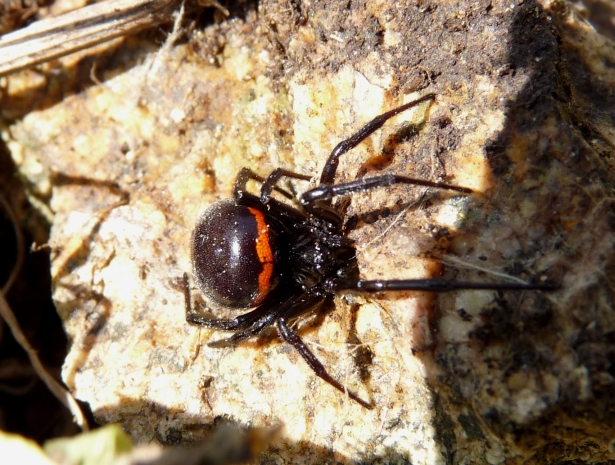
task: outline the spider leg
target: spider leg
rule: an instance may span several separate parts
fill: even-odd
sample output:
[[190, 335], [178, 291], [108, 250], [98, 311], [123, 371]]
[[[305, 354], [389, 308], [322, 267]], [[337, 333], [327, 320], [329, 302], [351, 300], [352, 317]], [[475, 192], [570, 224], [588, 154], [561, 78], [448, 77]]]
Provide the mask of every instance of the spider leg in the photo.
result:
[[257, 309], [232, 319], [212, 319], [193, 311], [192, 313], [186, 313], [186, 321], [191, 324], [227, 331], [240, 331], [249, 328], [257, 322], [267, 312], [267, 308], [258, 307]]
[[277, 319], [277, 325], [279, 332], [283, 339], [294, 347], [299, 353], [316, 375], [341, 392], [346, 394], [353, 400], [357, 402], [367, 409], [373, 409], [373, 405], [363, 400], [355, 393], [345, 387], [329, 374], [323, 365], [310, 350], [297, 333], [288, 324], [288, 320], [307, 312], [322, 303], [322, 299], [316, 300], [307, 299], [293, 307], [289, 308], [284, 314]]
[[[256, 180], [264, 185], [269, 181], [260, 176], [250, 169], [243, 167], [237, 176], [234, 184], [233, 195], [235, 200], [239, 200], [246, 194], [247, 188], [247, 182], [250, 180]], [[273, 189], [280, 193], [290, 200], [295, 198], [292, 194], [281, 188], [275, 186], [275, 181], [270, 189]]]
[[328, 373], [322, 364], [310, 350], [297, 333], [288, 326], [286, 317], [280, 317], [277, 321], [277, 325], [280, 333], [284, 339], [296, 349], [316, 375], [335, 388], [343, 393], [347, 394], [352, 399], [368, 409], [373, 409], [373, 405], [365, 401], [352, 391], [346, 388]]
[[273, 171], [272, 171], [265, 181], [263, 182], [261, 191], [260, 200], [261, 204], [267, 204], [270, 199], [272, 190], [276, 188], [276, 184], [280, 178], [287, 177], [306, 181], [310, 181], [312, 177], [297, 173], [281, 168], [277, 168]]
[[209, 318], [195, 311], [192, 305], [188, 274], [184, 273], [182, 286], [184, 294], [185, 301], [186, 321], [191, 324], [201, 326], [228, 331], [234, 331], [246, 329], [251, 326], [270, 310], [264, 304], [252, 311], [232, 319], [215, 319]]
[[[316, 295], [306, 298], [302, 295], [298, 297], [296, 294], [292, 294], [280, 302], [278, 298], [274, 296], [268, 300], [255, 310], [246, 314], [242, 315], [231, 321], [246, 319], [249, 324], [244, 324], [239, 328], [234, 328], [241, 331], [228, 338], [207, 344], [213, 346], [220, 346], [233, 345], [239, 342], [259, 334], [266, 328], [272, 325], [280, 317], [291, 311], [294, 317], [304, 313], [312, 309], [322, 301], [322, 297]], [[221, 321], [225, 322], [230, 320], [209, 320], [214, 322]]]
[[418, 99], [400, 106], [376, 117], [365, 125], [354, 134], [347, 139], [340, 142], [333, 150], [329, 156], [321, 174], [320, 183], [322, 185], [333, 184], [339, 162], [339, 158], [364, 140], [374, 132], [383, 126], [386, 121], [396, 115], [408, 109], [426, 101], [435, 99], [435, 94], [431, 93]]
[[419, 179], [393, 174], [387, 174], [379, 176], [361, 179], [349, 182], [332, 185], [321, 185], [302, 194], [300, 199], [301, 203], [305, 209], [313, 213], [319, 213], [322, 202], [330, 199], [336, 196], [376, 189], [389, 186], [396, 184], [406, 184], [437, 188], [450, 190], [466, 194], [473, 193], [471, 189], [448, 184]]
[[444, 292], [473, 289], [476, 290], [544, 290], [546, 291], [558, 289], [556, 285], [549, 283], [541, 283], [495, 282], [479, 282], [451, 281], [443, 279], [410, 279], [406, 280], [363, 280], [349, 281], [340, 283], [336, 290], [355, 290], [365, 292], [400, 291], [417, 291]]
[[268, 311], [261, 315], [261, 317], [252, 322], [250, 326], [245, 329], [234, 334], [228, 338], [210, 342], [207, 345], [211, 347], [223, 347], [236, 344], [260, 333], [266, 328], [270, 326], [279, 318], [281, 313], [285, 310], [281, 307], [276, 309], [267, 309]]

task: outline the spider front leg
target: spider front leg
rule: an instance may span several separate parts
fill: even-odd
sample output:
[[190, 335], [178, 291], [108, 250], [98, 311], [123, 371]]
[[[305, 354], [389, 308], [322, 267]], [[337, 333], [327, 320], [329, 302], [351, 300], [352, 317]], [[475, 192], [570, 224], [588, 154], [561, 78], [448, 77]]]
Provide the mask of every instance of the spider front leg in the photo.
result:
[[374, 293], [386, 291], [424, 291], [441, 293], [462, 290], [540, 290], [547, 291], [556, 290], [557, 286], [551, 283], [498, 282], [483, 282], [451, 281], [444, 279], [433, 278], [433, 279], [382, 280], [358, 280], [353, 283], [346, 283], [337, 290], [354, 290], [363, 292]]
[[320, 181], [321, 185], [333, 184], [339, 162], [340, 157], [359, 144], [377, 130], [383, 126], [385, 122], [394, 116], [408, 109], [426, 101], [435, 99], [435, 94], [430, 93], [413, 101], [400, 106], [376, 117], [366, 124], [353, 135], [339, 143], [333, 150], [329, 156], [322, 171]]
[[[263, 189], [267, 184], [272, 184], [268, 191], [275, 190], [289, 199], [293, 199], [295, 197], [285, 190], [274, 185], [277, 180], [276, 178], [272, 183], [269, 179], [271, 175], [266, 179], [260, 176], [250, 169], [243, 167], [237, 176], [234, 185], [234, 195], [235, 200], [240, 200], [247, 192], [247, 184], [249, 180], [254, 180], [263, 184]], [[303, 176], [297, 174], [295, 177]]]
[[394, 174], [386, 174], [384, 175], [361, 179], [349, 182], [331, 185], [320, 185], [302, 194], [300, 200], [303, 207], [308, 211], [315, 213], [320, 207], [324, 201], [328, 201], [334, 197], [359, 192], [363, 192], [398, 184], [416, 185], [454, 191], [464, 194], [470, 194], [474, 192], [471, 189], [454, 185], [425, 180]]
[[276, 168], [267, 178], [263, 183], [261, 190], [260, 199], [261, 204], [268, 204], [271, 197], [272, 189], [277, 189], [276, 185], [280, 178], [285, 177], [307, 181], [311, 181], [311, 177], [309, 176], [297, 173], [284, 169], [280, 168]]

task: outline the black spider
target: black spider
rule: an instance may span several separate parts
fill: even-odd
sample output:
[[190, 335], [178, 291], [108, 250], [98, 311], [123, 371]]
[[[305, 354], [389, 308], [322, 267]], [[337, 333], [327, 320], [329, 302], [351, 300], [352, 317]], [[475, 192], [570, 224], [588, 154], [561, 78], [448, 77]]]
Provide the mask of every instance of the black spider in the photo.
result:
[[[374, 407], [333, 379], [288, 322], [317, 308], [340, 291], [356, 291], [369, 292], [413, 290], [443, 292], [461, 289], [553, 289], [548, 284], [491, 283], [451, 281], [442, 279], [364, 280], [360, 278], [353, 241], [346, 236], [342, 215], [332, 204], [332, 197], [400, 184], [409, 184], [450, 190], [469, 195], [472, 189], [391, 174], [334, 184], [339, 158], [382, 126], [391, 117], [422, 102], [434, 99], [435, 94], [430, 94], [378, 116], [334, 148], [323, 169], [318, 186], [299, 196], [301, 208], [295, 208], [271, 197], [273, 189], [291, 199], [291, 194], [276, 186], [280, 178], [285, 177], [308, 181], [312, 177], [277, 168], [265, 180], [247, 168], [241, 170], [235, 182], [233, 198], [216, 203], [203, 213], [197, 223], [192, 238], [193, 273], [200, 290], [214, 303], [228, 308], [252, 310], [233, 319], [211, 319], [192, 310], [188, 275], [184, 276], [187, 322], [194, 324], [236, 333], [228, 339], [209, 344], [236, 343], [256, 335], [275, 323], [281, 337], [295, 348], [318, 376], [366, 408]], [[246, 191], [246, 184], [251, 179], [263, 183], [259, 197]]]

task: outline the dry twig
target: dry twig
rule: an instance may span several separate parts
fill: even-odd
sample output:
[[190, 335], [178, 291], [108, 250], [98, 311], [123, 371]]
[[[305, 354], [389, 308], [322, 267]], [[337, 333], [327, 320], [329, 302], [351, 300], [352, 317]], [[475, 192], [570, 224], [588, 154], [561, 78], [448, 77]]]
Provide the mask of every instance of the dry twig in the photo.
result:
[[141, 30], [170, 20], [172, 11], [178, 6], [180, 0], [110, 0], [82, 8], [57, 17], [41, 20], [24, 28], [0, 37], [0, 76], [28, 68], [119, 37], [137, 32]]

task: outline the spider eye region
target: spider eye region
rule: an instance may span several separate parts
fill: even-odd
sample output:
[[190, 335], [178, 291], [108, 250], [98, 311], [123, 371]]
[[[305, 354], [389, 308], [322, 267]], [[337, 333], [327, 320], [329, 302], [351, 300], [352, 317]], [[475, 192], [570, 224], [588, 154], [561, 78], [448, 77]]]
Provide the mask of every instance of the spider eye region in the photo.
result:
[[192, 258], [195, 278], [201, 291], [214, 302], [229, 308], [249, 308], [258, 306], [277, 282], [275, 273], [274, 254], [274, 238], [263, 212], [256, 208], [239, 205], [231, 200], [219, 202], [213, 205], [202, 214], [195, 227], [192, 238]]

